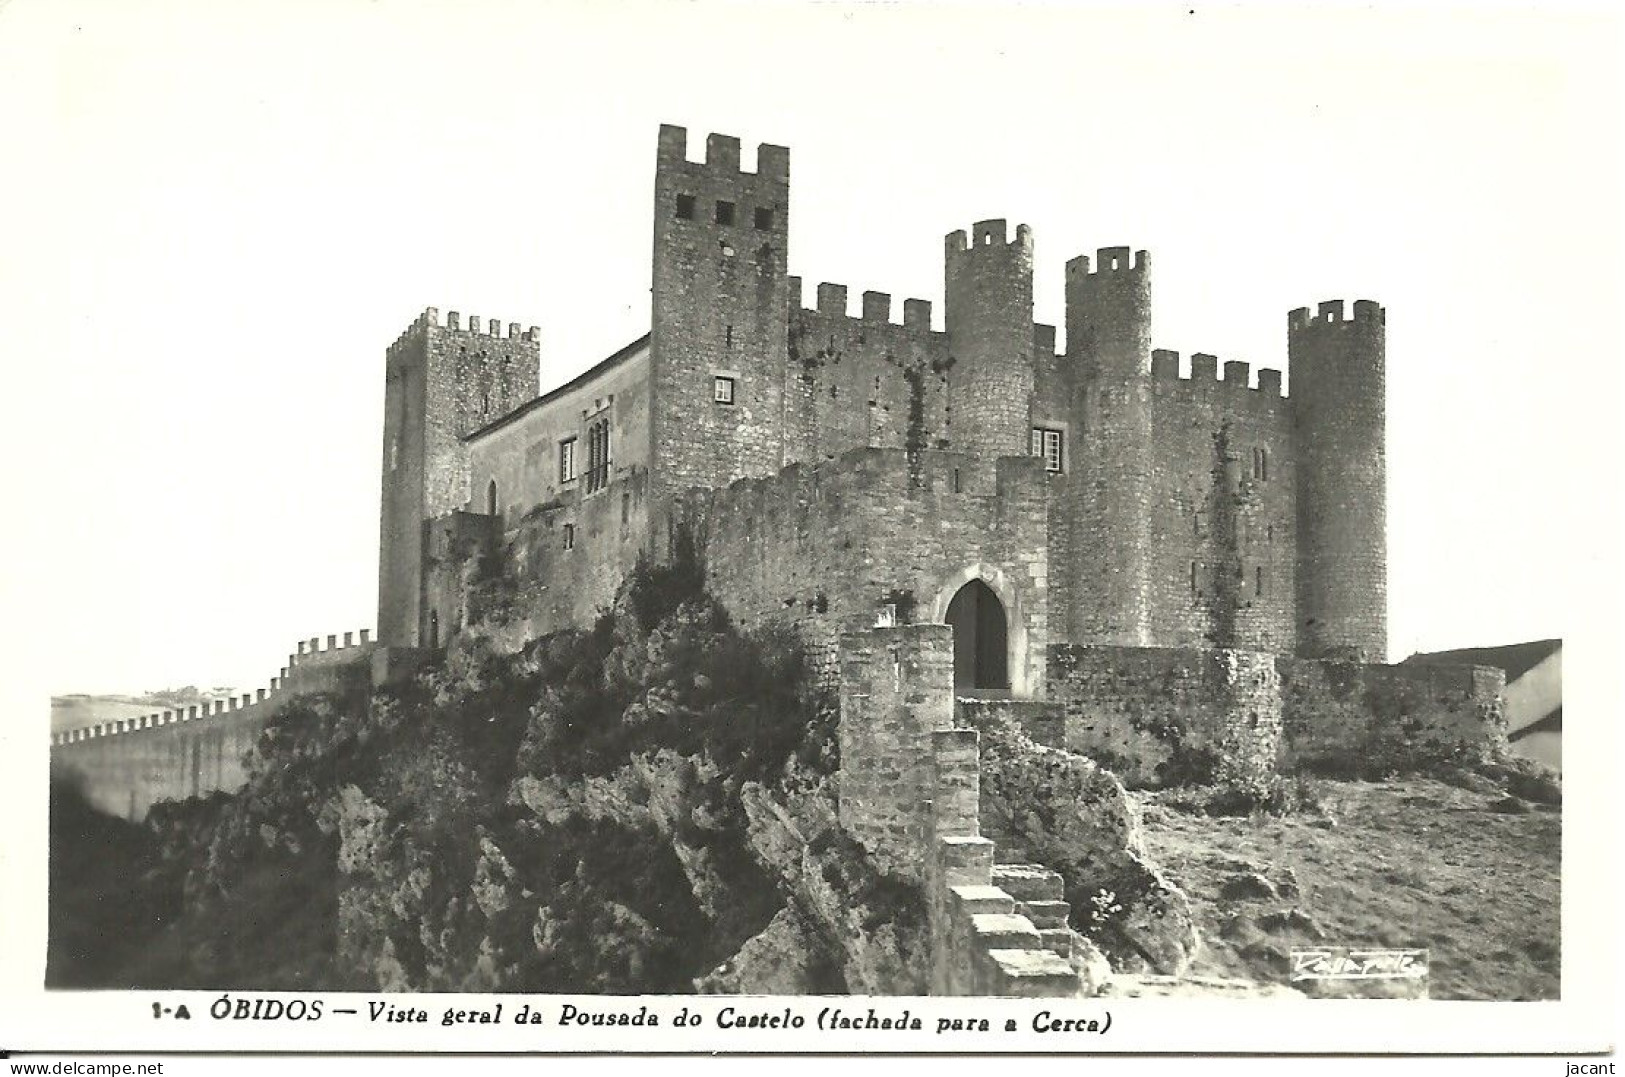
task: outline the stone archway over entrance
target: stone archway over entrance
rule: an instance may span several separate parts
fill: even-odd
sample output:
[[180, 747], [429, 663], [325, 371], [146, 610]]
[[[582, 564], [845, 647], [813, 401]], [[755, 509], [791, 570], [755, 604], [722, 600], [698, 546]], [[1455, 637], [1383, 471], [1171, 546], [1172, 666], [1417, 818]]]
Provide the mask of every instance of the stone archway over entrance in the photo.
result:
[[[929, 623], [956, 625], [956, 688], [969, 692], [1006, 692], [1015, 699], [1030, 699], [1042, 691], [1042, 668], [1034, 668], [1034, 656], [1029, 653], [1028, 613], [1004, 571], [996, 565], [982, 562], [971, 564], [952, 574], [934, 596], [930, 610]], [[962, 623], [970, 617], [975, 643], [968, 645], [957, 642], [962, 635], [955, 620]], [[1003, 667], [988, 652], [1003, 647]], [[997, 683], [998, 688], [978, 688], [976, 681]], [[975, 657], [979, 652], [982, 657], [979, 671]]]
[[1006, 612], [997, 594], [980, 579], [972, 579], [960, 587], [948, 604], [945, 620], [954, 630], [954, 682], [956, 690], [1008, 690], [1010, 686], [1008, 659], [1008, 624]]

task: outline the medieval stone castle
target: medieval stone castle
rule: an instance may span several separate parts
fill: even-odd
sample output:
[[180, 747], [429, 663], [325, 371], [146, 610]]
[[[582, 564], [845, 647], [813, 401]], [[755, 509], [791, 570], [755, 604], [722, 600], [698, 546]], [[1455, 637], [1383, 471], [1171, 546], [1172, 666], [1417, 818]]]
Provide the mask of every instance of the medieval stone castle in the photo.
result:
[[930, 302], [907, 298], [896, 321], [891, 295], [866, 290], [854, 318], [845, 285], [819, 284], [811, 307], [789, 266], [789, 151], [762, 144], [753, 171], [742, 170], [737, 139], [710, 135], [702, 162], [690, 161], [683, 129], [662, 128], [655, 174], [651, 331], [556, 390], [537, 395], [538, 333], [427, 310], [388, 351], [378, 638], [386, 646], [439, 647], [471, 616], [463, 550], [504, 548], [525, 588], [536, 632], [585, 621], [603, 606], [640, 551], [659, 554], [676, 521], [698, 526], [719, 595], [740, 619], [793, 618], [821, 641], [882, 616], [955, 625], [960, 685], [1045, 696], [1047, 651], [1056, 644], [1215, 648], [1381, 661], [1385, 653], [1384, 315], [1376, 302], [1330, 302], [1288, 314], [1289, 398], [1278, 370], [1260, 370], [1197, 353], [1182, 377], [1178, 354], [1152, 349], [1150, 256], [1114, 247], [1066, 263], [1066, 343], [1033, 319], [1033, 240], [1028, 226], [988, 220], [946, 236], [944, 330], [934, 329]]
[[[271, 687], [213, 714], [167, 712], [56, 736], [55, 760], [84, 772], [93, 796], [111, 810], [138, 816], [152, 800], [242, 785], [240, 756], [280, 698], [342, 684], [389, 681], [494, 613], [522, 639], [591, 622], [641, 555], [661, 559], [686, 542], [704, 563], [709, 588], [742, 625], [796, 625], [841, 700], [841, 822], [887, 866], [926, 882], [959, 977], [942, 990], [1070, 991], [1073, 981], [1032, 953], [1057, 952], [1051, 879], [1034, 883], [1025, 920], [997, 881], [992, 845], [977, 834], [976, 729], [1003, 721], [1030, 741], [1090, 756], [1132, 783], [1266, 774], [1353, 757], [1461, 758], [1500, 750], [1502, 674], [1484, 667], [1386, 666], [1384, 311], [1375, 301], [1331, 301], [1287, 314], [1288, 396], [1280, 371], [1195, 353], [1189, 360], [1153, 347], [1149, 254], [1111, 247], [1066, 262], [1064, 349], [1054, 327], [1033, 323], [1033, 234], [995, 219], [946, 235], [943, 329], [934, 328], [930, 303], [867, 291], [854, 317], [845, 285], [821, 283], [810, 307], [789, 267], [789, 150], [764, 143], [746, 171], [737, 138], [711, 134], [695, 162], [681, 127], [660, 130], [653, 198], [653, 282], [649, 332], [551, 392], [539, 393], [540, 332], [429, 308], [387, 349], [377, 638], [303, 642]], [[971, 919], [996, 907], [1009, 922], [983, 939]]]

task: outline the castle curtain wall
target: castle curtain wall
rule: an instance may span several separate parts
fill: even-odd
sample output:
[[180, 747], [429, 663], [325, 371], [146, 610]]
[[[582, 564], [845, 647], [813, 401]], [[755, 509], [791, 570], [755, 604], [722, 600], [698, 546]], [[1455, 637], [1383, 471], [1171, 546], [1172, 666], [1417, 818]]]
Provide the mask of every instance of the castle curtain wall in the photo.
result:
[[1290, 654], [1295, 644], [1294, 574], [1296, 559], [1295, 473], [1290, 402], [1280, 395], [1279, 372], [1261, 370], [1259, 388], [1251, 388], [1246, 363], [1224, 363], [1224, 380], [1217, 380], [1217, 361], [1211, 356], [1193, 355], [1189, 379], [1179, 379], [1175, 353], [1159, 352], [1154, 356], [1152, 404], [1152, 547], [1152, 626], [1155, 645], [1174, 647], [1221, 646]]
[[1039, 460], [1017, 457], [991, 461], [959, 453], [858, 449], [818, 466], [795, 465], [772, 479], [740, 481], [720, 491], [688, 491], [670, 523], [690, 528], [700, 542], [711, 590], [746, 628], [775, 621], [800, 627], [823, 677], [833, 677], [837, 638], [842, 631], [869, 629], [888, 606], [901, 624], [929, 620], [941, 596], [964, 582], [967, 571], [986, 573], [1005, 605], [1011, 634], [1021, 636], [1020, 668], [1010, 669], [1015, 694], [1042, 694], [1049, 629], [1044, 591], [1049, 571], [1046, 535], [1047, 485]]
[[320, 693], [353, 694], [366, 689], [375, 648], [368, 631], [361, 631], [359, 643], [351, 633], [328, 637], [324, 650], [318, 637], [302, 644], [270, 688], [223, 701], [118, 720], [59, 734], [53, 740], [51, 763], [54, 774], [79, 783], [89, 801], [101, 811], [139, 822], [154, 802], [238, 791], [248, 780], [245, 758], [269, 720], [292, 700]]
[[922, 300], [905, 300], [902, 325], [891, 321], [891, 296], [876, 291], [863, 292], [860, 317], [847, 315], [848, 291], [843, 285], [819, 284], [816, 309], [800, 307], [801, 279], [792, 277], [785, 398], [785, 462], [819, 462], [858, 447], [971, 450], [971, 446], [951, 445], [948, 418], [948, 375], [950, 364], [947, 334], [930, 330], [931, 304]]

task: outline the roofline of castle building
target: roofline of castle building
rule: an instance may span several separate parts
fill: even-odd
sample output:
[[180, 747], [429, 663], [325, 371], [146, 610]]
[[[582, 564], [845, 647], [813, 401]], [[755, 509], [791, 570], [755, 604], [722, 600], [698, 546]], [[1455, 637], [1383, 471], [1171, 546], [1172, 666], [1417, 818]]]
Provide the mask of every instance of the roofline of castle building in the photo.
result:
[[517, 407], [513, 410], [464, 436], [461, 440], [466, 444], [515, 421], [534, 410], [581, 386], [595, 377], [616, 367], [639, 352], [651, 340], [651, 332], [647, 332], [569, 381]]

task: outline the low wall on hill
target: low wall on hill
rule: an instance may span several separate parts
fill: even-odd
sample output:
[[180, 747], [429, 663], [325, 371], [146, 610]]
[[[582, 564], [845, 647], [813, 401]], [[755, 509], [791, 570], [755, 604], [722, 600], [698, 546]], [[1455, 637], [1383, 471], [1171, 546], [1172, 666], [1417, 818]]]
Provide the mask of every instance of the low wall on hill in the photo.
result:
[[329, 635], [300, 642], [279, 675], [266, 688], [212, 703], [170, 709], [53, 734], [51, 744], [52, 771], [80, 783], [89, 801], [100, 810], [139, 822], [154, 802], [239, 790], [247, 780], [244, 758], [270, 717], [290, 701], [308, 695], [364, 689], [370, 682], [373, 645], [368, 629], [358, 634]]
[[1061, 709], [1061, 719], [1036, 737], [1099, 760], [1132, 785], [1168, 785], [1212, 780], [1218, 772], [1315, 771], [1374, 773], [1496, 758], [1506, 747], [1502, 697], [1505, 675], [1491, 667], [1384, 665], [1311, 660], [1241, 651], [1058, 645], [1049, 649], [1049, 699]]

